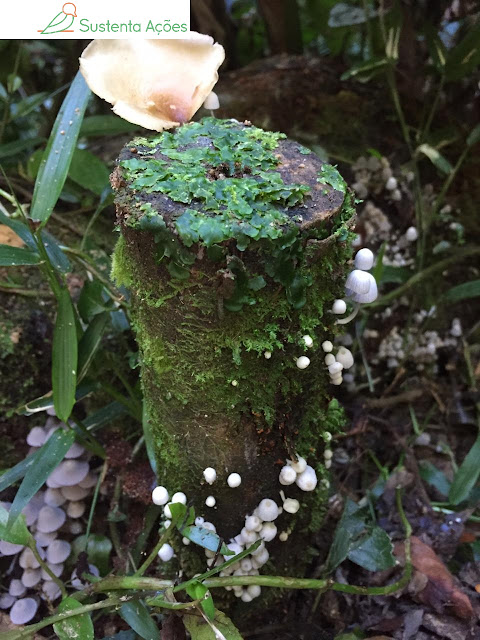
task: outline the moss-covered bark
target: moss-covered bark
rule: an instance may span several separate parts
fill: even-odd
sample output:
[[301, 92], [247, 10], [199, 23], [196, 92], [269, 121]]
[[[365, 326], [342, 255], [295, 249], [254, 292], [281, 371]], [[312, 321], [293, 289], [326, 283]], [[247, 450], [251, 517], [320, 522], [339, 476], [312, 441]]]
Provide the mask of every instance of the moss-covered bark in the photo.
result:
[[[152, 139], [136, 139], [125, 148], [111, 181], [117, 193], [117, 210], [121, 234], [114, 256], [113, 277], [131, 291], [133, 320], [142, 358], [142, 379], [160, 481], [171, 491], [184, 491], [199, 513], [212, 520], [225, 538], [239, 533], [246, 513], [251, 513], [261, 499], [268, 496], [279, 502], [278, 470], [295, 452], [305, 456], [323, 479], [326, 473], [321, 462], [325, 433], [339, 431], [343, 414], [332, 397], [321, 344], [337, 332], [330, 309], [333, 300], [342, 296], [345, 266], [350, 256], [349, 228], [353, 220], [352, 198], [338, 172], [297, 143], [245, 124], [206, 119]], [[288, 529], [295, 517], [302, 528], [318, 525], [326, 486], [321, 481], [313, 494], [302, 493], [296, 486], [283, 488], [304, 505], [296, 516], [283, 513], [277, 526]], [[212, 487], [203, 482], [202, 470], [209, 465], [217, 470], [217, 481]], [[238, 472], [243, 479], [240, 488], [230, 489], [225, 481], [230, 472]], [[302, 371], [295, 365], [298, 356], [308, 355], [312, 364]], [[204, 499], [212, 493], [218, 502], [214, 512], [204, 507]], [[307, 349], [302, 338], [306, 333], [313, 338], [313, 347]]]

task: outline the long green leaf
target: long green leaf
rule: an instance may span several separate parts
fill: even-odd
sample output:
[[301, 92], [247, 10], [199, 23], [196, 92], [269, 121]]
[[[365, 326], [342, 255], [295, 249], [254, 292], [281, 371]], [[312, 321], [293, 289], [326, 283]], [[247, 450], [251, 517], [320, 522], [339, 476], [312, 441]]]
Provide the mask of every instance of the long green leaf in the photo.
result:
[[[94, 640], [94, 629], [90, 614], [84, 613], [66, 619], [62, 621], [58, 622], [53, 625], [54, 630], [60, 640]], [[77, 609], [82, 608], [82, 604], [72, 597], [67, 597], [59, 604], [57, 612], [60, 613]]]
[[476, 280], [474, 281], [466, 282], [449, 289], [445, 295], [445, 300], [452, 303], [458, 302], [462, 300], [473, 298], [480, 296], [480, 280]]
[[30, 544], [32, 537], [26, 525], [24, 515], [16, 519], [12, 526], [8, 526], [9, 518], [9, 512], [0, 504], [0, 539], [13, 544], [18, 544], [26, 546]]
[[3, 244], [0, 244], [0, 266], [5, 267], [27, 265], [34, 265], [40, 262], [39, 256], [27, 249], [12, 246]]
[[45, 139], [40, 137], [35, 137], [22, 140], [17, 140], [7, 143], [0, 145], [0, 160], [6, 159], [16, 155], [26, 150], [39, 145], [45, 141]]
[[95, 316], [88, 326], [79, 343], [78, 350], [78, 381], [82, 380], [86, 374], [97, 350], [110, 317], [108, 312], [104, 312]]
[[455, 475], [448, 497], [451, 504], [456, 505], [467, 499], [471, 491], [475, 485], [480, 475], [480, 433], [474, 444], [468, 453], [460, 467]]
[[22, 482], [16, 494], [9, 513], [9, 527], [13, 523], [26, 505], [43, 485], [47, 478], [63, 459], [65, 454], [74, 442], [74, 431], [59, 429], [52, 434], [48, 440], [35, 454], [25, 474]]
[[69, 178], [85, 189], [87, 189], [100, 196], [109, 185], [109, 176], [110, 172], [104, 162], [94, 154], [87, 150], [81, 149], [75, 149], [72, 159], [68, 174]]
[[18, 464], [6, 471], [0, 476], [0, 493], [24, 477], [25, 473], [34, 461], [37, 451], [29, 455], [18, 463]]
[[158, 629], [150, 616], [149, 610], [141, 600], [134, 602], [124, 603], [120, 609], [120, 615], [130, 626], [136, 633], [146, 640], [160, 640], [159, 632]]
[[466, 139], [467, 146], [472, 146], [480, 142], [480, 124], [477, 124]]
[[78, 72], [66, 96], [53, 127], [40, 167], [35, 185], [30, 214], [32, 220], [41, 221], [44, 225], [50, 216], [63, 188], [77, 141], [83, 117], [90, 95], [90, 91], [82, 75]]
[[421, 153], [428, 157], [437, 169], [443, 173], [450, 174], [453, 170], [452, 166], [448, 160], [444, 156], [439, 153], [437, 149], [427, 144], [422, 144], [417, 148], [417, 152]]
[[59, 297], [56, 323], [53, 337], [52, 360], [52, 383], [55, 413], [64, 423], [68, 420], [75, 401], [75, 395], [77, 371], [77, 361], [78, 353], [75, 316], [73, 307], [68, 289], [62, 289]]

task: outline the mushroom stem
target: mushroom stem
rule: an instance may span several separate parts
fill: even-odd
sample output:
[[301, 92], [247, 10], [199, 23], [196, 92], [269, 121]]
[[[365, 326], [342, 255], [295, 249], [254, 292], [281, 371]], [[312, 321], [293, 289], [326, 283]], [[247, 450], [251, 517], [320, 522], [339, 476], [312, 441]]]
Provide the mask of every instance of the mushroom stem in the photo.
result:
[[352, 312], [350, 315], [344, 318], [336, 320], [336, 324], [340, 324], [341, 325], [349, 323], [352, 320], [356, 317], [360, 308], [360, 304], [356, 303]]

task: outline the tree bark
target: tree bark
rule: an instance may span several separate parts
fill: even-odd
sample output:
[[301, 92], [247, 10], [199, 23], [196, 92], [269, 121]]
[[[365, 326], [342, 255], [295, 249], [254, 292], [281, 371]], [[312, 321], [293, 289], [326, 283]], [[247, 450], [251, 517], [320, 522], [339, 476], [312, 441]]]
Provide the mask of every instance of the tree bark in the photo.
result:
[[[218, 532], [227, 539], [240, 533], [245, 517], [267, 496], [280, 504], [279, 491], [299, 500], [303, 506], [295, 516], [284, 512], [276, 522], [278, 530], [318, 528], [328, 486], [322, 451], [330, 433], [341, 429], [343, 415], [332, 394], [321, 345], [324, 340], [332, 340], [339, 329], [329, 310], [334, 299], [343, 296], [345, 266], [351, 254], [352, 198], [338, 172], [297, 143], [235, 121], [205, 119], [150, 140], [135, 140], [124, 148], [112, 179], [121, 234], [114, 256], [113, 277], [130, 290], [133, 321], [142, 360], [142, 382], [159, 481], [171, 492], [183, 491], [198, 514], [215, 523]], [[280, 468], [296, 454], [304, 456], [320, 478], [316, 490], [305, 494], [295, 485], [284, 487], [278, 481]], [[208, 466], [217, 469], [217, 480], [212, 486], [205, 483], [202, 472]], [[243, 478], [239, 488], [229, 488], [226, 477], [234, 471]], [[312, 364], [302, 371], [295, 362], [301, 356], [308, 356]], [[285, 564], [292, 564], [291, 553], [280, 543]], [[215, 510], [205, 507], [205, 499], [212, 494], [216, 500]], [[306, 333], [314, 339], [309, 350], [302, 338]]]

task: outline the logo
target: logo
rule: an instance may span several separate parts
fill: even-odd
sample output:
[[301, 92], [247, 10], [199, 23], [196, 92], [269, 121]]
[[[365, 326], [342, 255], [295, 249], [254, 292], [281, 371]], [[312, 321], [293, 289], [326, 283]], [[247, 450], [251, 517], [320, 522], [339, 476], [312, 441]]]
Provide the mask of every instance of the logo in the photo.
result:
[[38, 30], [38, 33], [47, 35], [57, 33], [70, 33], [74, 31], [71, 27], [76, 17], [77, 17], [75, 4], [68, 2], [63, 5], [62, 9], [50, 22], [43, 30]]

